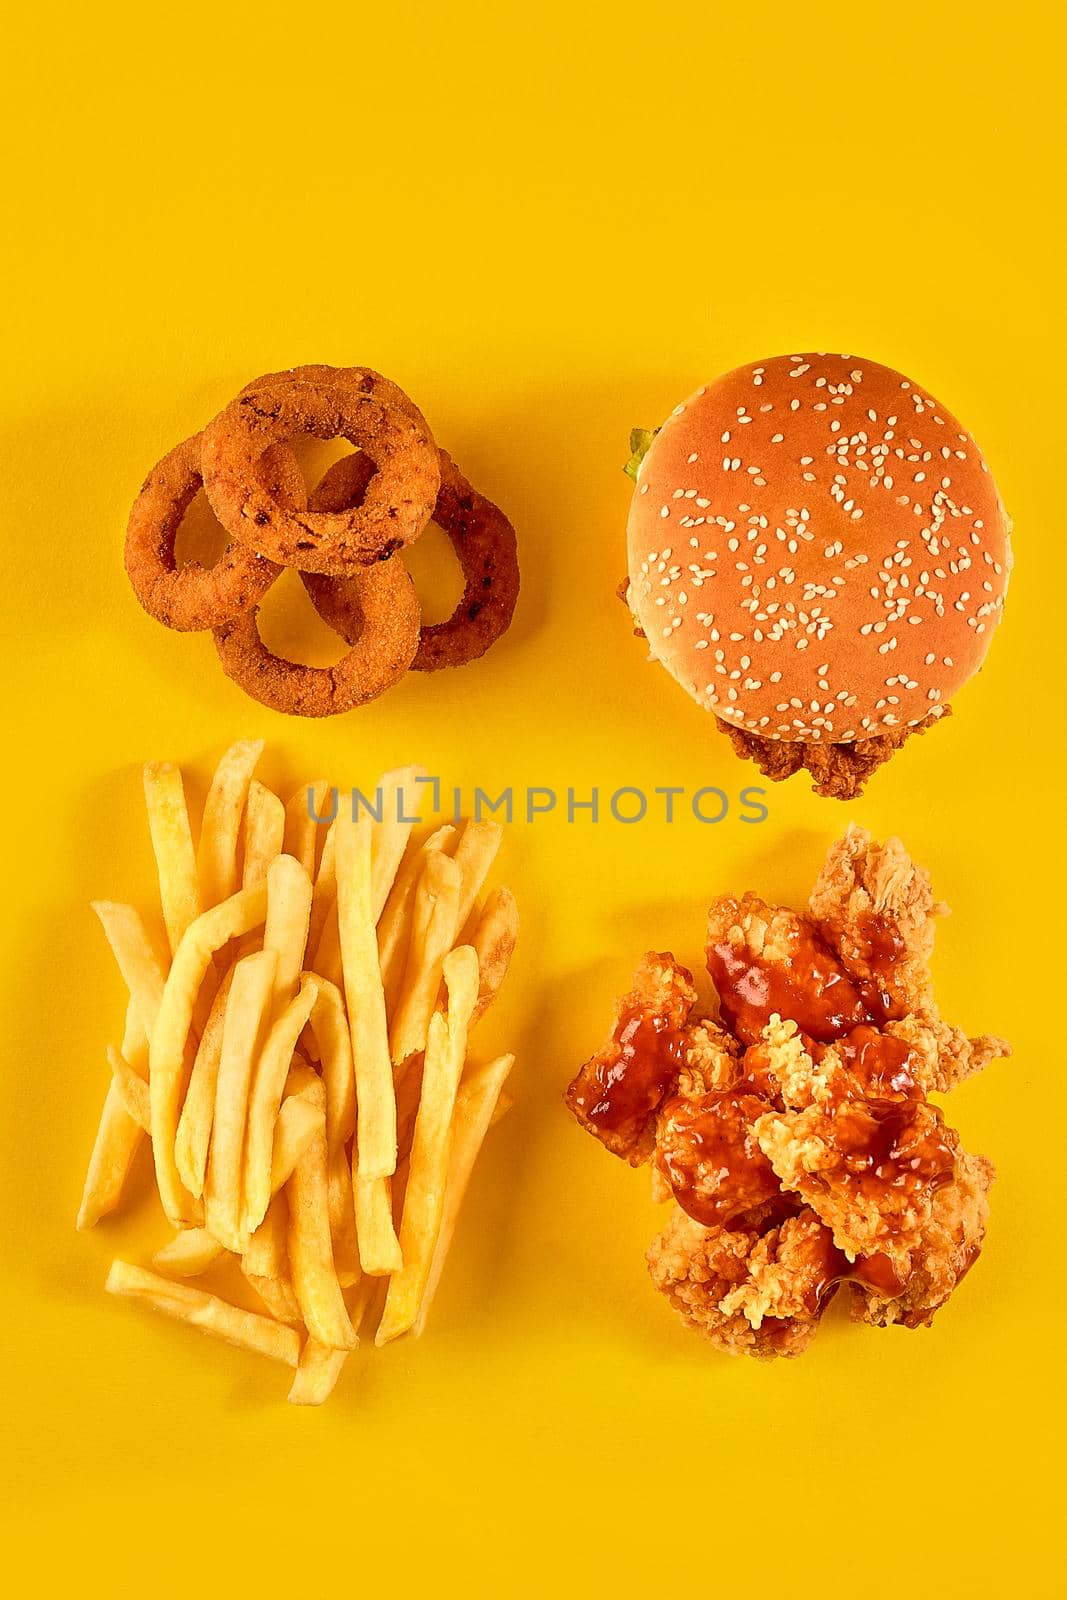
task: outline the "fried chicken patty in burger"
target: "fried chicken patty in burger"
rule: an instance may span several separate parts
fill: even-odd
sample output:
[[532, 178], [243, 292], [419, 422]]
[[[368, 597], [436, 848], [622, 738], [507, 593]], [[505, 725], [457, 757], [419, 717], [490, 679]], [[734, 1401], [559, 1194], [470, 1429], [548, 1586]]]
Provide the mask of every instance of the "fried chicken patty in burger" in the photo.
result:
[[629, 471], [636, 481], [628, 522], [628, 606], [652, 653], [699, 704], [712, 712], [737, 749], [774, 780], [806, 768], [818, 793], [849, 799], [912, 733], [923, 732], [948, 713], [951, 700], [982, 664], [1002, 611], [1011, 566], [1010, 523], [977, 443], [944, 406], [904, 375], [859, 357], [818, 353], [771, 358], [733, 370], [682, 402], [655, 434], [634, 433]]

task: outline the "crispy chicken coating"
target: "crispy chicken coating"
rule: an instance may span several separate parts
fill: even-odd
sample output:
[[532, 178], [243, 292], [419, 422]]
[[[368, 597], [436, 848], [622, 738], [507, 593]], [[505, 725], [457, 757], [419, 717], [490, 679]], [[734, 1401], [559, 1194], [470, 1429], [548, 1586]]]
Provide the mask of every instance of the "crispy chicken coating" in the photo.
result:
[[675, 1205], [667, 1225], [649, 1248], [647, 1259], [653, 1281], [689, 1327], [704, 1334], [721, 1349], [732, 1354], [747, 1353], [761, 1359], [800, 1355], [814, 1336], [827, 1298], [818, 1261], [827, 1233], [811, 1212], [802, 1211], [769, 1229], [705, 1227]]
[[878, 1326], [928, 1324], [976, 1259], [984, 1237], [993, 1167], [985, 1158], [969, 1154], [928, 1095], [948, 1090], [1011, 1048], [995, 1035], [970, 1039], [939, 1017], [929, 972], [934, 916], [947, 909], [935, 902], [928, 876], [894, 839], [882, 847], [855, 826], [830, 851], [804, 914], [769, 905], [753, 894], [717, 899], [708, 915], [707, 962], [718, 993], [722, 1024], [698, 1016], [691, 974], [668, 955], [646, 955], [605, 1047], [580, 1069], [566, 1096], [575, 1116], [611, 1150], [635, 1165], [652, 1161], [654, 1198], [673, 1200], [670, 1221], [648, 1252], [652, 1278], [686, 1321], [724, 1350], [766, 1357], [799, 1354], [811, 1340], [826, 1303], [844, 1285], [856, 1318]]

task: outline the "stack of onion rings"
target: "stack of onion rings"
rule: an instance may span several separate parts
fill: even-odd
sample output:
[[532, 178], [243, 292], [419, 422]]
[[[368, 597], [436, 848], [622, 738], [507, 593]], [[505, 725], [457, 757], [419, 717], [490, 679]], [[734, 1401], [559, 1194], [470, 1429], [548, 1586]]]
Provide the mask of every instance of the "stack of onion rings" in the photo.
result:
[[[311, 365], [253, 381], [204, 430], [169, 452], [150, 473], [131, 511], [124, 550], [127, 573], [142, 607], [157, 620], [180, 631], [212, 630], [223, 669], [249, 695], [276, 710], [304, 716], [334, 715], [374, 699], [412, 668], [423, 672], [463, 664], [481, 656], [509, 626], [518, 599], [519, 579], [515, 533], [505, 514], [476, 491], [434, 441], [422, 414], [401, 388], [369, 369]], [[335, 667], [315, 668], [280, 658], [265, 648], [257, 624], [259, 604], [285, 566], [296, 568], [319, 614], [351, 647]], [[465, 580], [464, 594], [449, 620], [423, 627], [413, 582], [398, 556], [433, 520], [453, 544]], [[201, 487], [230, 541], [214, 567], [176, 562], [175, 540], [184, 516]], [[335, 462], [309, 498], [290, 440], [304, 436], [348, 439], [358, 451]]]

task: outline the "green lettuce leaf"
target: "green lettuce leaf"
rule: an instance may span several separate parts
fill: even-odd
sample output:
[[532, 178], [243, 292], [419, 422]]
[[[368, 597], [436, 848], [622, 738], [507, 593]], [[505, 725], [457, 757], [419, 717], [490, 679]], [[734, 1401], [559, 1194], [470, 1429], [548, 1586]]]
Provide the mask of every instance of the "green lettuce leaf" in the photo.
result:
[[623, 469], [627, 476], [636, 482], [639, 467], [660, 429], [648, 430], [634, 427], [631, 431], [629, 441], [631, 453], [630, 457]]

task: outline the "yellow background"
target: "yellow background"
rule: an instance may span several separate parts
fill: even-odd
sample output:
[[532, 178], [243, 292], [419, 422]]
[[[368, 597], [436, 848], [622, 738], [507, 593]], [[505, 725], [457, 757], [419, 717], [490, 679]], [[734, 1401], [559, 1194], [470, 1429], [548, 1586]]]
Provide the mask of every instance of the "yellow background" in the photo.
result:
[[[478, 1595], [843, 1592], [875, 1596], [1052, 1595], [1062, 1551], [1062, 1015], [1063, 622], [1062, 29], [1059, 6], [703, 4], [206, 5], [23, 6], [5, 36], [5, 378], [2, 389], [4, 744], [2, 1177], [3, 1571], [27, 1592], [301, 1593]], [[180, 759], [201, 791], [213, 757], [238, 734], [269, 739], [268, 777], [354, 779], [413, 758], [456, 783], [739, 787], [758, 780], [632, 640], [613, 590], [624, 569], [626, 434], [731, 364], [798, 347], [848, 349], [911, 371], [976, 431], [1016, 522], [1017, 567], [1004, 627], [952, 720], [896, 759], [855, 806], [815, 799], [798, 779], [771, 792], [766, 825], [516, 826], [502, 868], [524, 905], [522, 956], [482, 1045], [517, 1049], [516, 1109], [488, 1146], [428, 1337], [361, 1355], [321, 1413], [286, 1407], [284, 1373], [102, 1295], [111, 1254], [148, 1251], [165, 1233], [153, 1204], [79, 1237], [72, 1222], [123, 999], [88, 899], [146, 895], [151, 879], [137, 765], [148, 756]], [[705, 904], [728, 887], [800, 898], [830, 841], [850, 818], [903, 837], [956, 913], [941, 931], [936, 969], [948, 1017], [1012, 1036], [1017, 1055], [955, 1095], [955, 1121], [1000, 1170], [984, 1258], [931, 1332], [874, 1332], [833, 1317], [801, 1363], [733, 1363], [686, 1334], [648, 1284], [641, 1254], [658, 1224], [643, 1176], [616, 1164], [568, 1120], [559, 1096], [642, 950], [664, 946], [699, 964]], [[145, 469], [255, 374], [304, 361], [374, 364], [407, 386], [473, 479], [510, 511], [521, 537], [523, 596], [514, 629], [491, 656], [461, 673], [411, 677], [372, 708], [321, 725], [287, 720], [248, 701], [220, 675], [209, 638], [168, 634], [137, 609], [121, 569], [123, 519]]]

